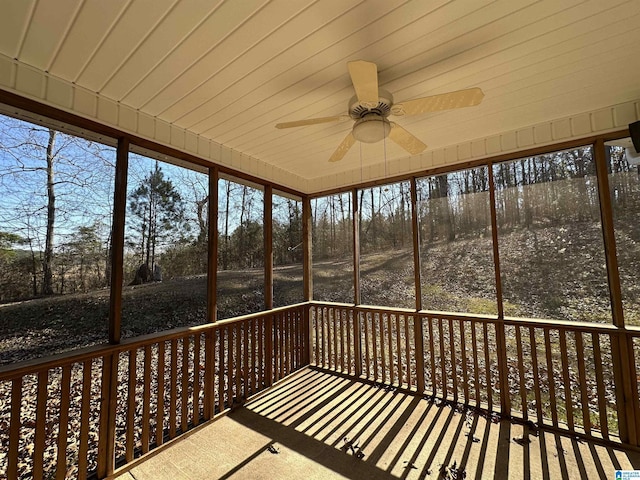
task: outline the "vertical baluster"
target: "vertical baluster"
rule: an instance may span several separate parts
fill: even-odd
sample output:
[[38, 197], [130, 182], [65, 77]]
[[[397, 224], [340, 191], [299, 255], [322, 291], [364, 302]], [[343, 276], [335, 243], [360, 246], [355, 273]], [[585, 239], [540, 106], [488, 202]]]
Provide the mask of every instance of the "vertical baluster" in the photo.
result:
[[150, 409], [151, 387], [151, 346], [147, 344], [144, 348], [144, 360], [143, 383], [143, 405], [142, 428], [142, 453], [144, 454], [149, 451], [150, 436]]
[[290, 371], [290, 340], [291, 336], [290, 323], [290, 317], [289, 312], [283, 312], [282, 316], [283, 328], [282, 336], [283, 348], [284, 355], [283, 356], [283, 377], [287, 375]]
[[169, 437], [174, 438], [176, 434], [177, 412], [177, 340], [172, 338], [171, 343], [170, 377], [170, 394], [169, 417]]
[[609, 438], [608, 423], [606, 397], [606, 392], [604, 384], [602, 360], [600, 341], [599, 333], [592, 333], [593, 354], [594, 360], [598, 402], [601, 433], [603, 437], [608, 440]]
[[379, 356], [378, 351], [377, 340], [378, 336], [377, 331], [377, 315], [374, 311], [371, 314], [371, 332], [372, 348], [373, 362], [374, 376], [373, 374], [374, 381], [378, 381], [378, 362]]
[[472, 349], [474, 369], [474, 383], [476, 404], [478, 407], [481, 405], [480, 382], [479, 364], [478, 353], [477, 328], [478, 323], [474, 321], [471, 325], [472, 345]]
[[321, 344], [322, 346], [322, 367], [326, 368], [330, 366], [329, 363], [329, 357], [330, 353], [329, 348], [325, 347], [325, 344], [330, 345], [327, 338], [328, 334], [329, 310], [328, 308], [323, 309], [322, 322]]
[[[484, 322], [483, 325], [484, 350], [485, 358], [485, 369], [487, 388], [487, 393], [488, 409], [492, 410], [493, 406], [492, 391], [491, 373], [490, 356], [490, 347], [488, 337], [488, 326], [486, 322]], [[505, 388], [509, 388], [506, 385]]]
[[292, 370], [292, 364], [293, 348], [292, 350], [293, 331], [291, 317], [291, 313], [292, 312], [288, 311], [284, 313], [285, 319], [285, 333], [286, 355], [285, 354], [286, 361], [286, 370], [285, 374], [288, 375]]
[[[387, 320], [388, 342], [388, 353], [389, 363], [388, 368], [389, 370], [390, 384], [394, 384], [395, 378], [393, 352], [392, 320], [391, 314], [387, 313]], [[397, 315], [393, 315], [396, 317], [397, 319]]]
[[200, 375], [201, 365], [200, 361], [201, 339], [201, 333], [196, 333], [194, 337], [194, 343], [193, 348], [194, 352], [193, 359], [193, 385], [192, 394], [193, 414], [192, 419], [193, 425], [196, 426], [200, 423]]
[[38, 372], [38, 387], [36, 405], [36, 423], [33, 462], [33, 478], [43, 478], [43, 457], [45, 448], [46, 432], [45, 428], [47, 421], [47, 401], [48, 393], [47, 389], [48, 383], [48, 370]]
[[242, 323], [243, 335], [243, 389], [242, 398], [247, 399], [249, 396], [250, 387], [249, 384], [249, 327], [250, 321], [246, 320]]
[[435, 345], [433, 333], [433, 324], [432, 317], [426, 316], [427, 322], [429, 335], [430, 355], [430, 366], [431, 374], [432, 392], [433, 396], [437, 394], [437, 384], [435, 358]]
[[464, 401], [467, 405], [470, 401], [468, 383], [469, 379], [468, 374], [468, 369], [466, 349], [466, 339], [465, 324], [463, 320], [459, 320], [460, 341], [461, 349], [461, 357], [463, 377], [463, 385]]
[[[331, 307], [325, 310], [325, 315], [323, 318], [323, 366], [330, 369], [332, 366], [332, 352], [331, 329], [331, 323], [334, 311]], [[326, 359], [324, 358], [326, 353]]]
[[[78, 455], [78, 480], [85, 480], [87, 477], [88, 461], [88, 447], [90, 419], [91, 394], [92, 378], [92, 360], [88, 359], [83, 362], [83, 377], [81, 403], [81, 420]], [[34, 468], [34, 478], [40, 478], [35, 473]], [[36, 433], [36, 446], [38, 441], [38, 436]], [[44, 441], [42, 446], [44, 448]]]
[[445, 357], [444, 345], [445, 343], [443, 322], [442, 318], [438, 318], [438, 322], [439, 338], [438, 338], [440, 350], [440, 361], [442, 380], [442, 394], [445, 399], [448, 397], [448, 380], [446, 364]]
[[11, 400], [11, 415], [9, 437], [8, 462], [8, 468], [7, 472], [8, 478], [13, 479], [18, 477], [18, 456], [20, 436], [21, 418], [22, 383], [22, 377], [12, 379]]
[[[396, 314], [395, 319], [396, 348], [396, 353], [395, 357], [397, 360], [397, 373], [398, 385], [401, 386], [404, 384], [403, 378], [404, 374], [402, 363], [402, 355], [403, 351], [401, 348], [401, 316]], [[405, 340], [408, 341], [408, 337], [405, 329]], [[407, 316], [403, 315], [405, 322]], [[409, 368], [409, 364], [407, 364], [407, 368]]]
[[186, 432], [188, 428], [189, 400], [189, 370], [190, 348], [190, 336], [186, 336], [182, 338], [182, 362], [181, 385], [181, 417], [180, 424], [182, 433]]
[[299, 367], [298, 354], [300, 349], [298, 348], [300, 344], [298, 340], [298, 326], [300, 323], [301, 311], [300, 313], [296, 310], [294, 310], [289, 313], [290, 319], [290, 323], [291, 333], [290, 337], [291, 353], [291, 357], [290, 361], [291, 365], [291, 372], [295, 371]]
[[565, 396], [565, 404], [568, 427], [570, 431], [574, 431], [573, 404], [572, 400], [571, 385], [569, 374], [569, 364], [566, 337], [566, 331], [562, 328], [559, 332], [560, 336], [560, 342], [561, 362], [564, 384], [563, 388]]
[[314, 357], [314, 362], [316, 366], [321, 365], [320, 358], [320, 337], [321, 333], [320, 326], [320, 312], [323, 310], [317, 307], [313, 307], [314, 337], [315, 342]]
[[385, 352], [385, 321], [386, 313], [379, 313], [374, 315], [377, 320], [379, 324], [379, 331], [380, 359], [381, 366], [382, 372], [381, 380], [383, 383], [387, 381], [387, 368], [386, 370], [387, 362]]
[[[527, 391], [525, 384], [525, 377], [523, 356], [522, 339], [521, 331], [519, 326], [515, 326], [516, 340], [517, 355], [519, 378], [519, 388], [521, 404], [522, 415], [524, 420], [528, 419], [527, 396]], [[504, 392], [508, 394], [510, 393]]]
[[241, 328], [242, 324], [240, 322], [236, 322], [233, 328], [235, 336], [235, 368], [234, 373], [236, 380], [235, 385], [236, 383], [235, 396], [236, 400], [242, 400], [242, 381], [243, 377], [242, 368], [243, 363], [242, 354], [242, 337]]
[[265, 369], [267, 365], [267, 360], [264, 352], [265, 348], [266, 325], [268, 325], [268, 321], [265, 319], [260, 319], [257, 331], [258, 343], [258, 359], [256, 365], [259, 370], [258, 371], [259, 375], [258, 380], [258, 390], [262, 390], [265, 383]]
[[455, 335], [453, 325], [453, 319], [449, 318], [448, 323], [449, 341], [450, 347], [451, 365], [451, 369], [453, 394], [453, 398], [457, 403], [458, 397], [458, 368], [456, 354], [456, 348]]
[[164, 441], [164, 397], [165, 375], [165, 342], [161, 341], [158, 345], [157, 376], [157, 393], [156, 398], [157, 398], [156, 421], [156, 446], [162, 445]]
[[338, 317], [340, 314], [340, 309], [336, 308], [333, 312], [333, 369], [338, 371]]
[[274, 318], [273, 336], [274, 338], [273, 346], [274, 356], [274, 381], [278, 381], [281, 377], [282, 367], [282, 337], [281, 318], [280, 314], [276, 314]]
[[298, 329], [297, 327], [299, 323], [298, 318], [298, 314], [297, 310], [289, 312], [289, 319], [291, 332], [290, 333], [290, 340], [291, 356], [290, 360], [291, 368], [291, 372], [295, 371], [299, 365], [298, 358], [299, 345], [298, 336]]
[[539, 374], [539, 370], [537, 350], [537, 344], [536, 333], [534, 327], [529, 327], [529, 336], [530, 340], [533, 370], [534, 388], [536, 404], [536, 412], [538, 425], [542, 425], [543, 421], [543, 415], [541, 395], [541, 388]]
[[545, 351], [547, 366], [548, 388], [550, 399], [550, 407], [552, 418], [552, 425], [557, 428], [558, 425], [557, 407], [555, 389], [555, 378], [552, 355], [552, 352], [550, 340], [550, 333], [549, 328], [545, 327], [544, 329], [545, 345]]
[[366, 372], [366, 378], [370, 380], [372, 376], [371, 373], [370, 340], [370, 336], [369, 321], [370, 315], [368, 312], [364, 312], [363, 320], [364, 318], [365, 346]]
[[127, 405], [126, 440], [126, 445], [125, 458], [127, 463], [132, 462], [134, 455], [134, 445], [135, 441], [134, 437], [135, 429], [136, 383], [136, 351], [135, 348], [128, 351], [128, 368], [127, 391]]
[[251, 364], [250, 368], [251, 374], [251, 390], [254, 395], [257, 391], [258, 373], [257, 371], [258, 365], [256, 361], [257, 352], [258, 348], [257, 343], [257, 338], [259, 326], [259, 319], [253, 319], [250, 324], [251, 328], [250, 336], [251, 342], [250, 348], [251, 356], [250, 362]]
[[[406, 369], [405, 373], [406, 377], [406, 383], [408, 388], [412, 388], [411, 350], [410, 345], [411, 336], [413, 338], [409, 325], [409, 316], [404, 314], [404, 333]], [[417, 327], [416, 322], [422, 321], [420, 316], [416, 314], [416, 315], [411, 317], [413, 327], [416, 328]], [[399, 362], [400, 360], [400, 349], [399, 351]], [[421, 376], [424, 378], [424, 371]]]
[[66, 455], [67, 451], [67, 438], [69, 418], [70, 396], [71, 365], [65, 365], [62, 370], [62, 376], [60, 392], [60, 406], [58, 422], [59, 422], [57, 453], [56, 480], [62, 480], [66, 479], [67, 465]]
[[214, 386], [215, 364], [215, 358], [213, 334], [213, 330], [209, 328], [204, 333], [204, 357], [205, 366], [204, 370], [203, 393], [203, 417], [205, 421], [212, 419], [215, 414], [215, 397]]
[[344, 324], [345, 310], [340, 308], [339, 313], [340, 314], [339, 319], [340, 345], [340, 371], [345, 373], [345, 339]]
[[225, 328], [227, 340], [227, 405], [229, 408], [233, 407], [233, 402], [235, 398], [233, 391], [237, 374], [236, 363], [236, 356], [233, 347], [235, 344], [236, 324], [231, 324]]
[[[347, 373], [350, 374], [353, 372], [351, 367], [353, 362], [352, 353], [352, 337], [351, 333], [353, 328], [355, 332], [355, 326], [352, 327], [352, 323], [354, 322], [354, 318], [347, 309], [345, 310], [346, 322], [346, 341], [347, 353], [346, 357], [347, 361]], [[355, 371], [352, 373], [355, 374]]]
[[276, 357], [278, 362], [277, 375], [277, 380], [283, 379], [285, 368], [286, 363], [285, 359], [286, 355], [285, 346], [286, 345], [285, 341], [286, 335], [284, 314], [280, 313], [277, 317], [277, 327], [276, 329], [277, 333], [277, 337], [278, 353]]
[[362, 317], [360, 311], [354, 306], [351, 310], [353, 317], [352, 319], [353, 323], [353, 349], [355, 374], [357, 378], [362, 376], [362, 364], [363, 360], [362, 351]]
[[587, 391], [588, 387], [586, 376], [586, 371], [584, 358], [585, 356], [582, 332], [578, 331], [575, 331], [575, 336], [576, 352], [578, 364], [579, 383], [580, 387], [583, 419], [583, 427], [587, 435], [591, 435], [591, 424], [589, 412], [589, 400]]

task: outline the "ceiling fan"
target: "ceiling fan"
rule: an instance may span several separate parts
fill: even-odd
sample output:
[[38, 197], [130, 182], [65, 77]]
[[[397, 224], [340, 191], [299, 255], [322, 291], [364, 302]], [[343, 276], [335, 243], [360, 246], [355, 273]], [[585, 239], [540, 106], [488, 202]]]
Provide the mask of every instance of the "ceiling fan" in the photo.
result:
[[378, 86], [377, 64], [370, 62], [359, 60], [348, 62], [348, 69], [356, 94], [349, 100], [348, 115], [325, 117], [278, 123], [275, 128], [281, 129], [341, 121], [350, 119], [355, 120], [352, 130], [333, 153], [328, 161], [333, 162], [341, 160], [356, 141], [368, 143], [375, 143], [387, 137], [413, 155], [421, 153], [428, 147], [422, 141], [396, 123], [388, 120], [389, 116], [415, 115], [425, 113], [478, 105], [485, 96], [480, 88], [473, 88], [420, 98], [399, 103], [394, 103], [392, 94]]

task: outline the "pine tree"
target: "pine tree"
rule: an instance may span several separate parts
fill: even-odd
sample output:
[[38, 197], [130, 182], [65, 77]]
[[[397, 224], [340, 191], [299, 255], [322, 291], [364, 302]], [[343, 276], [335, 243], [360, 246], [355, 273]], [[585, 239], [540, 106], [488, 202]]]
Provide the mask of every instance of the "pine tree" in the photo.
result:
[[142, 263], [147, 264], [152, 272], [155, 265], [157, 249], [170, 234], [180, 230], [184, 223], [184, 212], [182, 198], [170, 179], [166, 179], [162, 170], [156, 161], [155, 167], [139, 184], [130, 196], [130, 211], [138, 220], [138, 238]]

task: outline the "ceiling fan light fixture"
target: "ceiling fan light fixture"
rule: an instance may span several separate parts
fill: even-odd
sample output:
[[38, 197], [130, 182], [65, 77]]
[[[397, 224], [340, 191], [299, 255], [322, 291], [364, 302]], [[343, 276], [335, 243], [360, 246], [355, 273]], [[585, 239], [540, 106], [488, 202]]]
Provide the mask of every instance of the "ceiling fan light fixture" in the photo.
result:
[[387, 137], [391, 129], [391, 124], [387, 119], [375, 114], [371, 114], [362, 118], [355, 123], [352, 133], [354, 138], [359, 141], [365, 143], [376, 143]]

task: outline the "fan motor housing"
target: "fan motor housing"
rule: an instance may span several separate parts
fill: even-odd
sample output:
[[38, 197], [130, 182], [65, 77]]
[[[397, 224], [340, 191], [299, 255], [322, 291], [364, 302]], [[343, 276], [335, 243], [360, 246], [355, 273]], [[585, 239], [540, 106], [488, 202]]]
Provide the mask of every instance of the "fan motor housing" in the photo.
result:
[[390, 92], [383, 89], [379, 89], [379, 98], [377, 104], [373, 106], [368, 105], [363, 102], [359, 102], [357, 96], [353, 96], [350, 100], [348, 110], [350, 117], [355, 120], [361, 119], [370, 114], [378, 115], [384, 118], [390, 115], [393, 104], [393, 97]]

